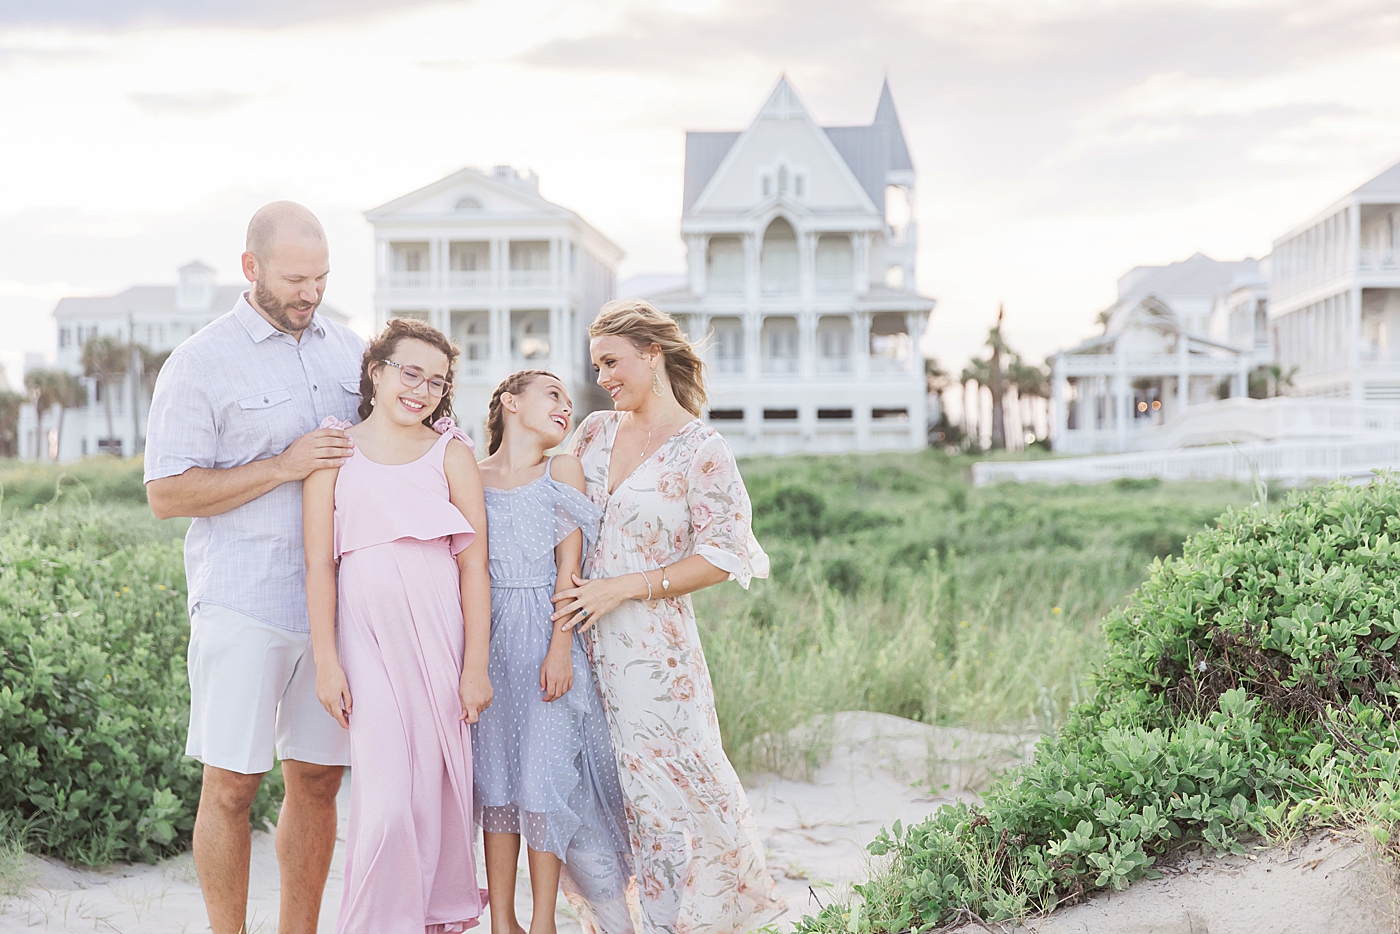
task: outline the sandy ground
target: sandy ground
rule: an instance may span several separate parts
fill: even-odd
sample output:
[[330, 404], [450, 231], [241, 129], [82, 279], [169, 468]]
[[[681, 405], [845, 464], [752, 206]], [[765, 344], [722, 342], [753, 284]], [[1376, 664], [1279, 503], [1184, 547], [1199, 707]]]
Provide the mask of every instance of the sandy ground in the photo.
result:
[[[790, 909], [778, 924], [784, 929], [869, 876], [870, 863], [863, 846], [893, 820], [918, 821], [945, 802], [974, 795], [1000, 769], [1028, 753], [1031, 739], [933, 728], [882, 714], [839, 714], [786, 739], [819, 750], [820, 767], [803, 777], [760, 776], [747, 784], [772, 873]], [[1264, 932], [1271, 934], [1396, 934], [1388, 870], [1357, 839], [1323, 835], [1286, 850], [1260, 852], [1253, 858], [1189, 859], [1157, 881], [1139, 883], [1126, 892], [1105, 895], [1028, 925], [1022, 934], [1226, 934]], [[54, 861], [31, 859], [34, 881], [27, 895], [0, 906], [0, 932], [115, 932], [119, 934], [191, 934], [209, 931], [191, 859], [188, 855], [153, 866], [120, 865], [104, 871], [76, 870]], [[255, 834], [250, 882], [249, 931], [275, 934], [279, 875], [271, 835]], [[328, 884], [319, 931], [331, 933], [342, 888], [339, 847]], [[516, 890], [520, 922], [529, 925], [528, 879], [522, 868]], [[577, 933], [579, 926], [561, 898], [556, 916], [560, 934]], [[975, 924], [967, 930], [997, 930]]]
[[[790, 909], [780, 924], [785, 927], [868, 876], [868, 859], [863, 847], [882, 827], [896, 820], [917, 821], [956, 795], [987, 780], [990, 764], [1011, 760], [1005, 751], [1020, 741], [959, 731], [940, 730], [878, 714], [840, 714], [819, 725], [824, 764], [804, 781], [766, 775], [749, 782], [749, 794], [768, 853], [769, 866]], [[27, 896], [12, 900], [0, 910], [0, 932], [102, 932], [126, 934], [193, 934], [209, 930], [191, 858], [187, 855], [156, 865], [118, 865], [104, 871], [78, 870], [51, 860], [32, 859], [34, 882]], [[258, 832], [254, 837], [250, 882], [249, 931], [273, 934], [276, 928], [279, 883], [272, 835]], [[322, 909], [320, 932], [331, 932], [340, 898], [342, 854], [338, 846]], [[528, 879], [522, 868], [517, 889], [518, 916], [525, 925], [529, 919]], [[561, 934], [580, 930], [562, 898], [556, 918]], [[810, 734], [791, 737], [793, 742], [812, 742]], [[341, 807], [341, 835], [343, 840], [346, 809]]]
[[1288, 847], [1261, 851], [1246, 856], [1196, 857], [1164, 872], [1162, 879], [1137, 883], [1122, 893], [1102, 894], [1081, 905], [1059, 910], [1044, 920], [1027, 924], [1023, 934], [1232, 934], [1396, 934], [1400, 927], [1393, 866], [1378, 859], [1373, 848], [1356, 836], [1321, 833]]

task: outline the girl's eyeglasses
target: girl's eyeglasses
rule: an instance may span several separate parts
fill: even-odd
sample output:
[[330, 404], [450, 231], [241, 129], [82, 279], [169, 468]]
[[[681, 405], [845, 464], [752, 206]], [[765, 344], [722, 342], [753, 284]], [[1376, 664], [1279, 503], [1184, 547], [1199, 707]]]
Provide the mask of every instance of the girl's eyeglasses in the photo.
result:
[[404, 386], [410, 388], [415, 388], [422, 384], [426, 381], [430, 395], [441, 399], [452, 388], [449, 382], [440, 378], [428, 379], [424, 373], [416, 367], [386, 360], [384, 364], [399, 369], [401, 380]]

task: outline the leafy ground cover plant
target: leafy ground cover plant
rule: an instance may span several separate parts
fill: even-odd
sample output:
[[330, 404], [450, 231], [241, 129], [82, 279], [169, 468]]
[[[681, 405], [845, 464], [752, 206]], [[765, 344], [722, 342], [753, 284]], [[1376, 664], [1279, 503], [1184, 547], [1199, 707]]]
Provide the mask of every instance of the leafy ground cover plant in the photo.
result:
[[[116, 859], [153, 860], [188, 847], [200, 785], [200, 766], [182, 755], [189, 703], [184, 655], [188, 633], [179, 530], [157, 522], [143, 508], [112, 506], [96, 509], [43, 510], [8, 520], [0, 529], [0, 812], [11, 826], [25, 825], [30, 847], [77, 863], [100, 864]], [[260, 796], [253, 819], [260, 823], [272, 815], [278, 790], [271, 786]]]
[[10, 516], [28, 510], [35, 506], [61, 502], [90, 504], [124, 503], [144, 505], [146, 500], [142, 476], [142, 461], [103, 457], [58, 465], [12, 460], [0, 460], [0, 507]]
[[908, 931], [974, 918], [1012, 920], [1153, 874], [1155, 860], [1190, 839], [1221, 851], [1242, 852], [1242, 837], [1286, 835], [1306, 825], [1366, 825], [1381, 844], [1392, 845], [1400, 812], [1400, 742], [1396, 648], [1400, 626], [1400, 485], [1388, 477], [1362, 487], [1339, 483], [1292, 495], [1274, 512], [1258, 506], [1226, 512], [1217, 527], [1189, 538], [1180, 557], [1159, 561], [1131, 600], [1105, 620], [1106, 651], [1089, 681], [1094, 697], [1074, 710], [1057, 736], [1041, 741], [1033, 762], [1006, 775], [977, 806], [946, 807], [916, 827], [893, 826], [873, 843], [872, 854], [891, 856], [885, 871], [858, 889], [856, 906], [834, 906], [804, 921], [803, 931]]

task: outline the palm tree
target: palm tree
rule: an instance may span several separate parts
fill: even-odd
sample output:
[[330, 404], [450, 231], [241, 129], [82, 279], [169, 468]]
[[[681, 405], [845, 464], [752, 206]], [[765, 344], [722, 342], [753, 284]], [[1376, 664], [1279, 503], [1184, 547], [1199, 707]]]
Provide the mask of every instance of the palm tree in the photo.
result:
[[[24, 378], [25, 386], [29, 400], [35, 407], [36, 426], [40, 429], [41, 436], [44, 417], [56, 404], [59, 391], [58, 381], [61, 373], [58, 369], [36, 368], [26, 372]], [[47, 450], [47, 446], [39, 443], [36, 452], [40, 460], [44, 459], [43, 451]]]
[[1034, 412], [1026, 407], [1036, 398], [1048, 403], [1051, 392], [1051, 376], [1049, 368], [1044, 368], [1028, 363], [1018, 354], [1013, 354], [1008, 369], [1008, 381], [1016, 388], [1018, 403], [1021, 407], [1022, 417], [1021, 422], [1022, 426], [1034, 424]]
[[81, 359], [85, 376], [98, 380], [103, 398], [108, 430], [107, 437], [109, 441], [115, 436], [112, 414], [111, 394], [120, 384], [128, 372], [131, 354], [129, 345], [112, 336], [98, 336], [89, 339], [83, 347]]
[[[159, 373], [171, 354], [171, 350], [156, 351], [137, 343], [136, 347], [138, 359], [141, 393], [133, 401], [134, 415], [136, 415], [136, 425], [140, 427], [139, 409], [143, 400], [147, 405], [153, 396], [156, 381]], [[136, 442], [137, 452], [144, 451], [144, 437], [138, 437]]]
[[18, 455], [18, 432], [19, 410], [26, 397], [9, 389], [0, 390], [0, 457], [10, 458]]
[[80, 378], [64, 370], [56, 370], [54, 380], [54, 403], [60, 408], [57, 427], [57, 443], [61, 451], [62, 432], [66, 410], [85, 407], [87, 403], [87, 390]]

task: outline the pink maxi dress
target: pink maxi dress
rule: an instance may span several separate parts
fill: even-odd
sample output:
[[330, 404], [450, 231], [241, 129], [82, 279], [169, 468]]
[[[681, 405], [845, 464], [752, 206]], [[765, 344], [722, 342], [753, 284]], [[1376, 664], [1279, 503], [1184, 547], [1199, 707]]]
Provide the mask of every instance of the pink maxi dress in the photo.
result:
[[[350, 807], [342, 903], [336, 928], [337, 934], [453, 934], [477, 925], [485, 894], [478, 888], [473, 846], [472, 807], [473, 797], [470, 727], [462, 721], [458, 690], [465, 639], [456, 554], [468, 546], [477, 534], [451, 501], [442, 462], [451, 439], [471, 440], [445, 418], [433, 426], [442, 436], [425, 456], [405, 465], [380, 465], [356, 449], [340, 470], [335, 487], [335, 554], [339, 561], [337, 626], [340, 657], [352, 693]], [[322, 427], [349, 427], [330, 418]]]

